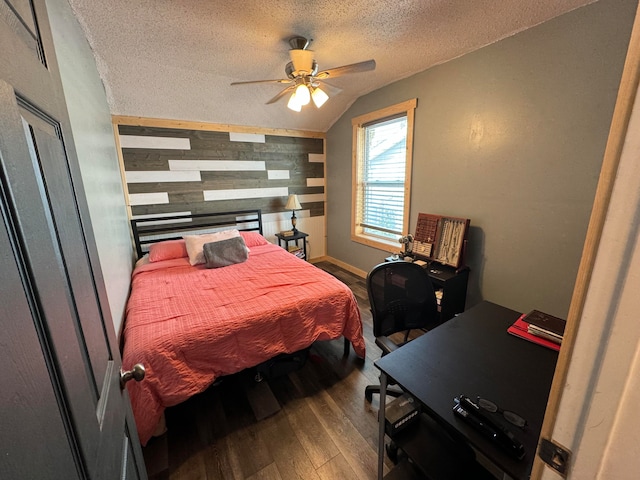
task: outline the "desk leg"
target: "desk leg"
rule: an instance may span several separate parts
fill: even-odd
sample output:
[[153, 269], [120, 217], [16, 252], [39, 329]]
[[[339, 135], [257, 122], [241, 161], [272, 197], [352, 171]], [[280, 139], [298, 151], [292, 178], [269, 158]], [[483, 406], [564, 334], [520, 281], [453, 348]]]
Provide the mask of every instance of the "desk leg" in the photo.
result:
[[385, 407], [386, 401], [387, 379], [387, 375], [381, 371], [380, 378], [380, 404], [378, 417], [379, 425], [378, 454], [378, 480], [382, 480], [384, 475], [383, 474], [385, 450]]

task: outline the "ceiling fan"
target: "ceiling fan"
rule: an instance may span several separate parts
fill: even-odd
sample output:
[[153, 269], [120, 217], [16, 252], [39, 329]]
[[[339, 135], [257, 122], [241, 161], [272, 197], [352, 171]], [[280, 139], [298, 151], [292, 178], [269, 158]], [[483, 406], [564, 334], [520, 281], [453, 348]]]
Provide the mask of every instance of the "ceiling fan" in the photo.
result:
[[238, 85], [262, 83], [277, 83], [289, 85], [266, 103], [271, 104], [291, 93], [287, 106], [291, 109], [298, 112], [311, 101], [319, 108], [328, 100], [329, 96], [321, 87], [321, 81], [328, 85], [325, 80], [348, 74], [374, 70], [376, 65], [374, 59], [343, 66], [337, 67], [322, 71], [318, 71], [318, 65], [314, 57], [314, 52], [308, 48], [312, 40], [301, 36], [294, 36], [289, 41], [291, 48], [289, 52], [291, 61], [287, 63], [285, 67], [286, 79], [262, 80], [234, 82], [230, 85]]

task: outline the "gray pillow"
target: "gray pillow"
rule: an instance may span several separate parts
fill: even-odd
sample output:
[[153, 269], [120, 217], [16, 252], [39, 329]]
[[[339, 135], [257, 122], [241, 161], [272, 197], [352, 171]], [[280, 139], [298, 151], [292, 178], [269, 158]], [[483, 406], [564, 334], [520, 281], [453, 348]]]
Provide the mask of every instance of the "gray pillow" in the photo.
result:
[[203, 245], [204, 256], [206, 261], [205, 264], [206, 268], [217, 268], [244, 262], [248, 259], [249, 250], [246, 246], [244, 239], [240, 236], [213, 242], [207, 243]]

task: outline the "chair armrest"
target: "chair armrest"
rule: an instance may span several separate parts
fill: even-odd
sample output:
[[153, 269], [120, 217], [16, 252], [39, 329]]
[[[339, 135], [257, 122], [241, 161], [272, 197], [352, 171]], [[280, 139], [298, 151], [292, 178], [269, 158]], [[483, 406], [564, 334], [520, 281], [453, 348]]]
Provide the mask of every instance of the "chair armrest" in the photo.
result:
[[392, 352], [396, 350], [399, 346], [387, 337], [386, 336], [376, 337], [375, 344], [383, 351], [382, 356]]

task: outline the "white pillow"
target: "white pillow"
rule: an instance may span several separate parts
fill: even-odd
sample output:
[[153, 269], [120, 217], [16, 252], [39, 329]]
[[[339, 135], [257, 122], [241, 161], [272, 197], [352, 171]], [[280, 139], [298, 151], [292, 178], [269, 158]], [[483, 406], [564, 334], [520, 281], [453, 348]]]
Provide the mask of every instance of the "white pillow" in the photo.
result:
[[135, 266], [137, 269], [137, 267], [149, 264], [150, 262], [149, 254], [147, 253], [135, 262]]
[[231, 238], [240, 236], [239, 230], [235, 229], [230, 230], [226, 230], [209, 234], [195, 235], [189, 235], [183, 236], [185, 242], [190, 264], [192, 265], [203, 264], [206, 262], [204, 255], [203, 248], [204, 244], [207, 243], [215, 242]]

